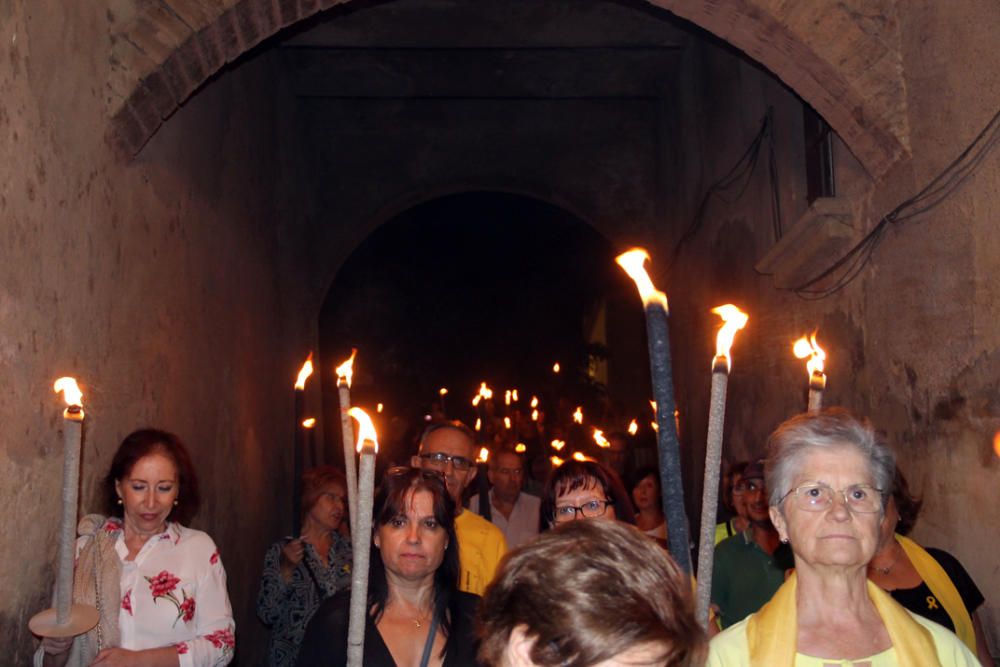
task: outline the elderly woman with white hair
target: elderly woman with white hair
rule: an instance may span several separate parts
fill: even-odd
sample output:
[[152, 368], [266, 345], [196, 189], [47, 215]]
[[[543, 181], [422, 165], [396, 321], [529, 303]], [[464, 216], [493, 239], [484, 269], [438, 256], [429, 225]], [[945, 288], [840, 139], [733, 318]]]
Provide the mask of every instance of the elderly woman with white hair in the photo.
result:
[[894, 473], [894, 455], [879, 440], [870, 424], [841, 409], [830, 409], [819, 413], [798, 415], [782, 424], [769, 438], [765, 478], [772, 520], [782, 541], [791, 543], [796, 567], [794, 573], [762, 609], [718, 635], [711, 643], [709, 666], [744, 665], [767, 667], [942, 667], [977, 667], [979, 661], [953, 633], [930, 621], [910, 613], [867, 579], [867, 566], [878, 546], [879, 531]]

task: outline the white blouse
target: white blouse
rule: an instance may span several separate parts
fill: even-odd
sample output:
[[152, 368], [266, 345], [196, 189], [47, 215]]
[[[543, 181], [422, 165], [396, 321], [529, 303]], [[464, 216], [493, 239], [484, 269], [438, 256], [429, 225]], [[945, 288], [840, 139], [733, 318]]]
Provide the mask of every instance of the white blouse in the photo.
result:
[[[181, 667], [213, 667], [226, 665], [232, 660], [235, 644], [235, 625], [226, 585], [226, 574], [214, 542], [206, 533], [169, 521], [163, 533], [152, 537], [145, 543], [133, 561], [126, 561], [128, 550], [121, 532], [114, 547], [122, 561], [121, 590], [119, 621], [122, 649], [139, 650], [174, 645], [177, 651]], [[109, 519], [109, 523], [121, 520]]]

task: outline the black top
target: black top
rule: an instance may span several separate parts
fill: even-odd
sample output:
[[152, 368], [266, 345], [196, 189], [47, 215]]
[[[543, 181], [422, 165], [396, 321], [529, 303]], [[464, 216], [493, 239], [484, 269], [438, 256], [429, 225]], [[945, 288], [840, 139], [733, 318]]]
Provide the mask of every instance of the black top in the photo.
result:
[[[339, 593], [323, 602], [308, 624], [298, 657], [297, 667], [346, 667], [347, 638], [349, 621], [350, 590]], [[467, 667], [476, 665], [475, 655], [478, 648], [475, 635], [474, 618], [480, 596], [456, 591], [452, 606], [454, 610], [448, 648], [443, 667]], [[364, 647], [364, 667], [397, 667], [370, 615], [366, 620]]]
[[[926, 583], [922, 581], [917, 587], [906, 589], [898, 589], [890, 591], [891, 596], [909, 611], [922, 616], [954, 631], [954, 626], [949, 616], [941, 604], [934, 596]], [[955, 586], [970, 616], [984, 603], [984, 597], [970, 576], [958, 560], [947, 552], [933, 548], [925, 549], [942, 567]]]

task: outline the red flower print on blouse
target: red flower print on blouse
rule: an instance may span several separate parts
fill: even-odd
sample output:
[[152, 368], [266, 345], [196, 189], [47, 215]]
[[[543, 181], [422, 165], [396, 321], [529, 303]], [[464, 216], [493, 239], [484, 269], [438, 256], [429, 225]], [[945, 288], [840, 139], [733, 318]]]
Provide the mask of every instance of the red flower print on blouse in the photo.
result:
[[102, 528], [107, 533], [113, 533], [117, 531], [121, 530], [121, 523], [119, 519], [113, 518], [107, 519]]
[[216, 550], [210, 557], [210, 564], [218, 564], [220, 555], [218, 550]]
[[204, 637], [217, 648], [223, 648], [232, 649], [235, 645], [235, 639], [231, 628], [227, 628], [210, 633]]
[[189, 622], [193, 619], [195, 612], [195, 598], [187, 598], [179, 605], [178, 610], [181, 615], [184, 622]]
[[133, 615], [133, 611], [131, 603], [131, 588], [125, 594], [122, 599], [121, 606], [123, 610], [128, 611], [129, 615]]
[[186, 642], [180, 642], [175, 645], [176, 650], [178, 654], [186, 654], [188, 651], [188, 646]]
[[180, 583], [180, 579], [165, 570], [152, 577], [144, 577], [149, 583], [151, 592], [154, 599], [161, 597], [169, 597], [174, 598], [171, 594], [175, 589], [178, 583]]

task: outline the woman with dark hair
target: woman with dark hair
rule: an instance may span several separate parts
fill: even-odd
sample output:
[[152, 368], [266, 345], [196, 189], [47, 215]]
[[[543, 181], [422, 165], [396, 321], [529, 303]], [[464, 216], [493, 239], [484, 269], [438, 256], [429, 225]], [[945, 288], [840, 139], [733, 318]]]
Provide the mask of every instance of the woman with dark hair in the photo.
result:
[[936, 622], [954, 632], [977, 656], [984, 666], [993, 664], [985, 639], [981, 622], [977, 610], [985, 601], [983, 595], [960, 562], [948, 552], [938, 549], [922, 547], [907, 537], [915, 524], [923, 502], [911, 494], [906, 479], [897, 466], [880, 533], [879, 548], [868, 565], [868, 578], [909, 611]]
[[630, 492], [636, 508], [636, 525], [638, 529], [655, 538], [662, 540], [667, 540], [667, 527], [665, 517], [663, 513], [659, 471], [650, 465], [641, 468], [636, 472]]
[[636, 523], [634, 509], [621, 481], [616, 473], [602, 464], [592, 459], [581, 460], [571, 459], [551, 471], [544, 489], [541, 506], [541, 530], [576, 519], [599, 518], [622, 521], [632, 525]]
[[487, 667], [702, 667], [706, 651], [705, 633], [694, 618], [691, 582], [658, 544], [632, 527], [615, 521], [568, 521], [508, 554], [485, 596], [479, 612], [481, 639], [479, 658]]
[[90, 514], [81, 521], [73, 590], [74, 602], [96, 606], [101, 617], [96, 628], [74, 639], [44, 639], [35, 659], [35, 665], [164, 665], [189, 667], [227, 665], [233, 656], [235, 627], [226, 586], [226, 574], [213, 541], [207, 534], [181, 525], [199, 507], [196, 474], [184, 444], [173, 434], [146, 428], [128, 435], [115, 453], [105, 483], [111, 518]]
[[301, 512], [302, 520], [298, 538], [286, 538], [272, 544], [266, 553], [257, 605], [258, 618], [272, 628], [269, 657], [271, 667], [289, 667], [294, 666], [307, 624], [322, 601], [349, 586], [352, 557], [351, 543], [339, 531], [347, 509], [345, 475], [334, 466], [320, 466], [306, 471], [302, 478]]
[[[442, 476], [435, 471], [398, 467], [388, 471], [374, 502], [374, 531], [370, 565], [364, 655], [365, 667], [393, 667], [400, 665], [456, 667], [474, 664], [476, 647], [473, 623], [478, 596], [458, 591], [457, 586], [459, 570], [458, 545], [454, 527], [455, 507]], [[301, 666], [346, 666], [346, 657], [350, 594], [348, 589], [322, 603], [307, 628], [297, 664]]]

